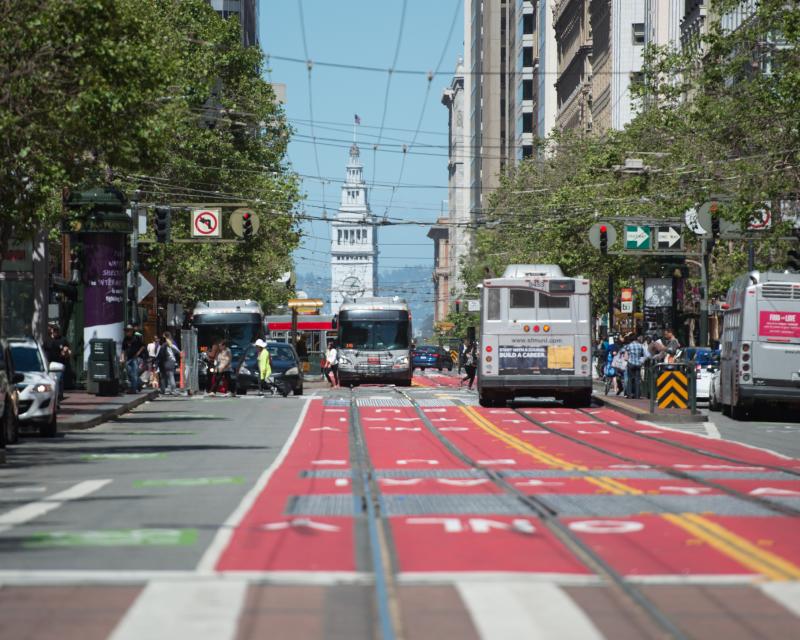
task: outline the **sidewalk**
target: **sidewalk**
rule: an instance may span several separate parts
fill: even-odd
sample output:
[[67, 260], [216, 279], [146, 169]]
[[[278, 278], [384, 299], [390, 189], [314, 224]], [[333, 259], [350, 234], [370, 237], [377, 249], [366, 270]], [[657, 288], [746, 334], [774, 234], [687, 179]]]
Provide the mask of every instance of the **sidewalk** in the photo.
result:
[[68, 431], [88, 429], [120, 415], [149, 400], [155, 399], [158, 395], [158, 390], [145, 390], [137, 394], [121, 394], [117, 396], [98, 396], [81, 391], [70, 391], [66, 392], [58, 413], [59, 431]]
[[594, 396], [595, 401], [635, 419], [677, 424], [686, 423], [698, 423], [707, 421], [707, 417], [704, 413], [691, 414], [689, 410], [675, 409], [656, 409], [654, 413], [650, 413], [650, 402], [649, 398], [631, 399], [620, 396], [603, 394], [603, 386], [595, 381], [594, 386]]

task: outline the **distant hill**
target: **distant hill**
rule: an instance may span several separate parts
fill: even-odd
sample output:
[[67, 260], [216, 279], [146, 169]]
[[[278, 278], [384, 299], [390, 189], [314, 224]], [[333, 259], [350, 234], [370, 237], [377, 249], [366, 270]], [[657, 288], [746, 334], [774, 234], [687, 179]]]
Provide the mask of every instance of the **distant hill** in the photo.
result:
[[[409, 302], [414, 320], [415, 334], [421, 333], [428, 335], [432, 332], [433, 304], [433, 287], [430, 267], [422, 266], [414, 266], [395, 269], [379, 270], [378, 296], [392, 296], [397, 295], [404, 298]], [[330, 275], [307, 272], [297, 272], [297, 289], [306, 292], [310, 298], [320, 298], [329, 303], [331, 284]], [[325, 311], [330, 311], [328, 306]]]

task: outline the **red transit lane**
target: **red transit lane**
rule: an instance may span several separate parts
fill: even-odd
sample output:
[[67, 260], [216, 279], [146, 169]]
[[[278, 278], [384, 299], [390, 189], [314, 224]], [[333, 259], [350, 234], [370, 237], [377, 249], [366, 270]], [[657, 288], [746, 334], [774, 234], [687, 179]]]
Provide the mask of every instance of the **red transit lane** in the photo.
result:
[[324, 407], [322, 400], [311, 400], [306, 414], [296, 431], [285, 456], [263, 486], [256, 488], [252, 503], [240, 521], [233, 523], [234, 531], [215, 568], [219, 571], [355, 571], [353, 517], [286, 515], [286, 506], [292, 496], [322, 494], [351, 494], [352, 488], [349, 478], [303, 477], [304, 472], [326, 470], [349, 471], [351, 466], [349, 450], [349, 408]]

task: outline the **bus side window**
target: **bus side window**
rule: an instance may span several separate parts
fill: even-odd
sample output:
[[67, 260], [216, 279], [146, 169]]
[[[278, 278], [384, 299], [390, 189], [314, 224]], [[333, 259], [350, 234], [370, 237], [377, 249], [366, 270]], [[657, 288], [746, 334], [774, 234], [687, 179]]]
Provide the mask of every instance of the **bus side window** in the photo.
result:
[[501, 290], [499, 289], [491, 288], [487, 290], [487, 320], [501, 320], [501, 305], [500, 300]]

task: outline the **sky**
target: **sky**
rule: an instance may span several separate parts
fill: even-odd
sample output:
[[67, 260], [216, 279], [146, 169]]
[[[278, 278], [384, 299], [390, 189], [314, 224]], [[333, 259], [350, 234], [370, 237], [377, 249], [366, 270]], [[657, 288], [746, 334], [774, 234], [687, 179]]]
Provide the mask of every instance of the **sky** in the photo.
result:
[[[375, 216], [424, 223], [380, 227], [380, 270], [410, 266], [433, 266], [433, 241], [426, 236], [430, 226], [447, 208], [447, 108], [441, 104], [442, 92], [450, 83], [459, 56], [463, 53], [463, 0], [260, 0], [260, 42], [267, 59], [267, 80], [287, 84], [286, 114], [295, 132], [288, 150], [292, 168], [303, 176], [304, 210], [311, 216], [336, 215], [352, 136], [355, 113], [362, 119], [357, 134], [367, 185], [374, 185], [369, 192], [370, 207]], [[304, 224], [302, 246], [295, 254], [297, 271], [329, 275], [329, 224], [317, 221]], [[325, 66], [320, 63], [378, 67], [380, 71]], [[420, 74], [388, 73], [388, 69], [419, 70]], [[424, 281], [412, 284], [430, 288], [430, 276]], [[278, 57], [298, 58], [301, 62], [281, 61]], [[308, 59], [313, 61], [309, 89]], [[439, 71], [429, 83], [426, 72]], [[402, 147], [408, 145], [404, 168]]]

